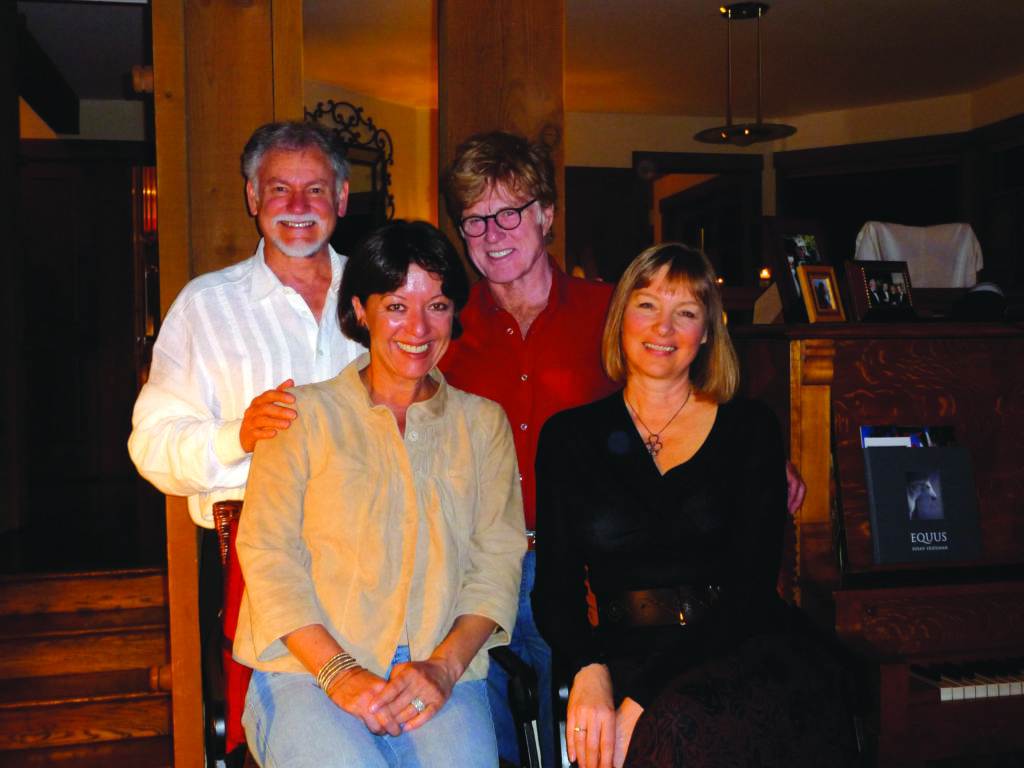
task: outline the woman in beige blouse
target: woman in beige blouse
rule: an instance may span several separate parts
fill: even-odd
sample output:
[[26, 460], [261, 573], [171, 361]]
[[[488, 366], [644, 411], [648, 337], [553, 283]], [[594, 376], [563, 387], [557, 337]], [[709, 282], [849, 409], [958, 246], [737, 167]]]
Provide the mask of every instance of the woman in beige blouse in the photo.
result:
[[497, 755], [485, 688], [488, 647], [507, 643], [514, 620], [524, 543], [523, 516], [512, 435], [503, 411], [495, 403], [449, 387], [435, 366], [459, 328], [457, 317], [469, 290], [459, 258], [444, 235], [427, 223], [395, 221], [378, 230], [361, 245], [346, 267], [338, 303], [343, 332], [370, 348], [333, 380], [294, 389], [298, 418], [275, 438], [257, 443], [236, 547], [246, 583], [234, 649], [236, 659], [254, 668], [243, 719], [250, 749], [263, 766], [495, 766]]

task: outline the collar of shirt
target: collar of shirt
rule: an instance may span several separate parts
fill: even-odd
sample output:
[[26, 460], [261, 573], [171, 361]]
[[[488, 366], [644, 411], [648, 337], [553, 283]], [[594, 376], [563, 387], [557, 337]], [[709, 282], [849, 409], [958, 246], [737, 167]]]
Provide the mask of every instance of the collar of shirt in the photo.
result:
[[[426, 400], [412, 403], [407, 411], [407, 423], [424, 424], [439, 420], [444, 416], [448, 399], [448, 384], [438, 368], [434, 367], [427, 375], [439, 386], [434, 394]], [[367, 410], [390, 412], [386, 405], [373, 403], [368, 392], [359, 375], [370, 364], [370, 352], [364, 352], [342, 371], [338, 378], [339, 385], [345, 392], [352, 392]]]
[[[566, 303], [567, 281], [572, 278], [559, 268], [550, 255], [547, 255], [548, 260], [552, 273], [552, 281], [545, 307], [537, 316], [531, 329], [545, 316], [552, 313]], [[498, 312], [506, 311], [496, 301], [490, 289], [490, 285], [486, 279], [481, 279], [482, 286], [478, 295], [483, 311]]]
[[[266, 264], [264, 252], [264, 239], [261, 238], [256, 250], [254, 268], [251, 275], [250, 298], [254, 303], [260, 301], [268, 296], [276, 290], [283, 290], [285, 286], [271, 268]], [[331, 284], [329, 290], [329, 294], [336, 294], [339, 289], [343, 270], [341, 257], [328, 245], [332, 274]]]

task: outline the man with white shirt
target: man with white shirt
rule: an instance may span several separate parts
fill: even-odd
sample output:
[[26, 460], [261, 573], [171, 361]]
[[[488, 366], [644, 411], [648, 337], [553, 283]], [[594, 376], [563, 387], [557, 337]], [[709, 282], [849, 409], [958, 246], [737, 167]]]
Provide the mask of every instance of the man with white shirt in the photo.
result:
[[258, 440], [272, 438], [296, 417], [286, 387], [330, 379], [363, 350], [341, 334], [337, 318], [337, 295], [345, 259], [328, 245], [338, 218], [345, 213], [348, 193], [347, 164], [329, 130], [311, 123], [271, 123], [258, 128], [247, 143], [241, 159], [248, 208], [263, 236], [250, 259], [194, 279], [184, 288], [168, 311], [155, 346], [150, 375], [136, 402], [128, 448], [139, 473], [166, 494], [187, 496], [190, 515], [198, 525], [211, 529], [213, 502], [243, 497], [252, 450]]
[[[345, 259], [328, 245], [338, 218], [345, 213], [348, 195], [348, 164], [330, 131], [315, 124], [282, 122], [260, 126], [247, 142], [241, 158], [247, 204], [262, 236], [251, 258], [192, 280], [185, 286], [168, 311], [155, 344], [149, 377], [136, 400], [128, 449], [139, 473], [166, 494], [187, 496], [191, 519], [204, 529], [213, 529], [212, 506], [218, 500], [243, 498], [252, 452], [257, 441], [273, 437], [296, 417], [287, 387], [330, 379], [364, 350], [341, 333], [336, 308]], [[202, 537], [199, 600], [199, 625], [202, 638], [219, 637], [222, 578], [214, 531], [205, 530]]]

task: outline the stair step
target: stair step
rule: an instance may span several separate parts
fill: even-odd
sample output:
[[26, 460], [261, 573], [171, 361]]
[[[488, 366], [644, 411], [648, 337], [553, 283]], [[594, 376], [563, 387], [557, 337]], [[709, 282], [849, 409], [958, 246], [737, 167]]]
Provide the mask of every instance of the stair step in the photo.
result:
[[160, 569], [134, 569], [136, 570], [49, 574], [24, 574], [0, 576], [0, 616], [144, 608], [166, 606], [166, 574]]
[[169, 671], [166, 667], [147, 669], [116, 670], [105, 672], [77, 674], [65, 674], [45, 677], [15, 678], [0, 681], [0, 708], [15, 707], [135, 693], [148, 693], [166, 690], [159, 679], [162, 671], [166, 677]]
[[171, 739], [167, 736], [150, 738], [59, 747], [0, 752], [0, 768], [40, 768], [54, 766], [64, 766], [68, 768], [109, 768], [113, 766], [139, 766], [147, 768], [170, 768], [172, 761]]
[[169, 641], [165, 574], [157, 568], [128, 571], [0, 576], [0, 767], [62, 765], [79, 768], [119, 765], [159, 768], [172, 765], [172, 705], [168, 688]]
[[12, 706], [0, 708], [0, 751], [62, 746], [170, 735], [171, 731], [171, 697], [163, 692], [104, 697], [89, 701], [43, 704], [21, 707]]
[[168, 663], [169, 659], [168, 629], [164, 624], [120, 628], [71, 630], [34, 637], [0, 638], [0, 680], [16, 678], [36, 677], [158, 667]]
[[55, 636], [79, 632], [145, 626], [166, 625], [168, 620], [167, 609], [162, 606], [117, 610], [24, 614], [18, 614], [4, 617], [0, 626], [0, 640], [32, 637]]

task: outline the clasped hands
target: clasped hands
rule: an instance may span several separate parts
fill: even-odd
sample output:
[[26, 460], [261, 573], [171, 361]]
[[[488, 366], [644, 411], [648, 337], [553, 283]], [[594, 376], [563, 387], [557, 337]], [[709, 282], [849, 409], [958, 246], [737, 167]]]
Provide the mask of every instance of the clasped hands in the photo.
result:
[[444, 659], [432, 659], [395, 665], [387, 681], [362, 667], [345, 673], [330, 687], [329, 696], [337, 706], [362, 720], [368, 729], [377, 736], [387, 733], [393, 736], [418, 728], [430, 720], [446, 703], [458, 678]]
[[582, 768], [622, 768], [634, 727], [644, 709], [631, 698], [625, 698], [617, 710], [614, 706], [611, 679], [607, 667], [600, 664], [591, 664], [578, 672], [573, 682], [568, 701], [566, 725], [566, 743], [569, 760]]

